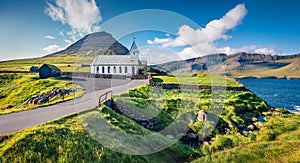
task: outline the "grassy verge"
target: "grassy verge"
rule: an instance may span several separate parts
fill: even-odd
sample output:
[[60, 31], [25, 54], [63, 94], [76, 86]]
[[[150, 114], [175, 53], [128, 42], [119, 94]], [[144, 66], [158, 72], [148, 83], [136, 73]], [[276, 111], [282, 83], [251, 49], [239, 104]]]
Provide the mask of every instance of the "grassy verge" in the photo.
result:
[[[50, 105], [60, 102], [72, 99], [78, 97], [82, 96], [84, 92], [83, 88], [76, 84], [71, 83], [66, 81], [57, 80], [54, 78], [44, 79], [40, 79], [35, 75], [8, 74], [0, 74], [0, 114], [5, 114], [27, 110], [33, 109], [38, 107]], [[51, 91], [54, 87], [66, 89], [76, 88], [75, 96], [74, 93], [69, 93], [71, 94], [65, 96], [64, 99], [58, 98], [52, 100], [48, 103], [40, 105], [29, 104], [29, 100], [32, 96], [44, 93]]]

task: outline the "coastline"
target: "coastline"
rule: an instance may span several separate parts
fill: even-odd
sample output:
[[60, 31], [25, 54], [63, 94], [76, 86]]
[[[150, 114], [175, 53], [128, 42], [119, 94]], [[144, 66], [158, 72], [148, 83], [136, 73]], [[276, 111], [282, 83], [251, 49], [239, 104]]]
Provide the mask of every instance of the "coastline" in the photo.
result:
[[300, 80], [300, 77], [285, 77], [269, 76], [262, 76], [264, 77], [256, 76], [232, 76], [232, 78], [237, 79], [277, 79], [292, 80]]

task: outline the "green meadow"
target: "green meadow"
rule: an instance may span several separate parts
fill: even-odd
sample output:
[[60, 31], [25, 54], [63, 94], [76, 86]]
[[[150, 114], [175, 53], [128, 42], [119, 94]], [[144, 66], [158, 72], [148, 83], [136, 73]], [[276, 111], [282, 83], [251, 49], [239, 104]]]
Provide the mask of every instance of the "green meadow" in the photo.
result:
[[230, 78], [225, 78], [221, 76], [217, 75], [209, 74], [198, 74], [195, 76], [153, 76], [153, 81], [157, 82], [155, 83], [172, 84], [182, 84], [199, 85], [203, 85], [222, 86], [236, 86], [238, 87], [243, 86]]
[[[218, 123], [209, 136], [213, 141], [209, 144], [194, 148], [184, 144], [180, 141], [161, 151], [152, 154], [144, 155], [135, 155], [121, 154], [107, 147], [115, 147], [124, 152], [137, 152], [136, 150], [147, 148], [145, 145], [151, 141], [166, 142], [173, 141], [157, 133], [149, 142], [143, 143], [133, 137], [125, 137], [128, 144], [138, 144], [139, 148], [129, 148], [120, 142], [113, 131], [117, 131], [124, 134], [143, 135], [151, 135], [153, 131], [148, 130], [126, 117], [117, 113], [106, 106], [71, 115], [43, 124], [10, 134], [1, 136], [0, 143], [0, 154], [1, 162], [20, 162], [24, 161], [49, 162], [170, 162], [188, 162], [192, 161], [199, 162], [264, 162], [268, 161], [291, 162], [295, 162], [299, 161], [300, 133], [300, 116], [292, 114], [281, 114], [274, 116], [268, 116], [266, 104], [258, 97], [251, 92], [226, 91], [224, 108], [219, 115], [219, 119]], [[210, 90], [202, 90], [198, 91], [192, 90], [156, 90], [148, 85], [144, 85], [114, 97], [114, 100], [123, 107], [129, 107], [148, 115], [156, 115], [155, 117], [162, 122], [161, 129], [173, 122], [180, 123], [176, 118], [186, 115], [195, 115], [195, 111], [201, 109], [208, 110], [221, 105], [209, 107], [208, 104], [213, 94]], [[258, 130], [244, 134], [240, 134], [236, 128], [229, 128], [228, 124], [233, 123], [246, 126], [245, 122], [249, 121], [253, 116], [266, 115], [264, 124], [257, 124]], [[196, 121], [192, 124], [187, 124], [192, 130], [198, 134], [202, 134], [202, 129], [210, 125], [208, 122], [202, 122]], [[224, 98], [218, 92], [218, 99]], [[105, 140], [105, 145], [101, 142], [96, 140]], [[199, 94], [200, 99], [196, 100]]]
[[[89, 111], [84, 112], [79, 115], [75, 114], [44, 124], [17, 132], [12, 134], [1, 136], [0, 143], [0, 161], [3, 162], [82, 162], [162, 162], [172, 161], [172, 162], [185, 160], [197, 153], [196, 151], [185, 145], [179, 142], [178, 142], [166, 149], [157, 153], [146, 155], [125, 155], [109, 149], [99, 143], [88, 133], [88, 129], [83, 126], [89, 125], [81, 122], [83, 121], [87, 121], [91, 124], [100, 120], [105, 120], [105, 124], [112, 128], [119, 130], [121, 132], [125, 132], [143, 135], [144, 134], [151, 134], [151, 132], [138, 125], [133, 121], [113, 112], [105, 107], [101, 108], [95, 108]], [[160, 140], [167, 139], [158, 135], [155, 139]], [[111, 145], [120, 145], [116, 142], [111, 142]], [[126, 149], [130, 151], [135, 149]], [[104, 135], [96, 135], [100, 137]]]
[[[72, 99], [83, 95], [84, 91], [82, 87], [76, 84], [66, 81], [60, 80], [57, 78], [39, 79], [38, 75], [26, 74], [0, 74], [0, 114], [6, 114], [14, 112], [19, 112], [21, 111], [33, 109], [38, 107], [50, 105]], [[60, 98], [54, 99], [47, 103], [39, 105], [35, 104], [30, 104], [29, 99], [33, 96], [51, 91], [54, 88], [70, 89], [72, 88], [76, 89], [75, 95], [72, 93], [64, 97], [64, 99]]]
[[[295, 162], [299, 162], [300, 148], [300, 115], [291, 114], [282, 109], [276, 109], [277, 115], [272, 115], [267, 104], [260, 98], [250, 91], [241, 91], [229, 90], [225, 91], [204, 89], [200, 90], [191, 90], [177, 89], [169, 90], [152, 87], [148, 85], [143, 85], [113, 97], [115, 104], [119, 107], [131, 109], [141, 114], [153, 117], [160, 122], [152, 131], [145, 128], [131, 119], [114, 111], [106, 106], [98, 107], [76, 114], [69, 115], [50, 122], [29, 128], [10, 134], [0, 135], [0, 162], [192, 162]], [[171, 138], [155, 133], [167, 128], [170, 134], [177, 138], [185, 131], [208, 138], [207, 142], [198, 147], [192, 147], [181, 141], [175, 141]], [[136, 153], [149, 148], [156, 149], [155, 145], [150, 142], [173, 143], [169, 148], [150, 154], [144, 155], [137, 155], [123, 154], [118, 152]], [[166, 81], [176, 83], [180, 80], [187, 84], [192, 84], [188, 77], [179, 77], [175, 78], [171, 76], [159, 76], [154, 79], [162, 82]], [[31, 75], [18, 75], [13, 75], [5, 82], [13, 82], [26, 78], [35, 82], [41, 82]], [[196, 120], [196, 113], [200, 110], [205, 110], [208, 115], [208, 120], [203, 122]], [[193, 84], [209, 84], [211, 76], [203, 75], [198, 75], [197, 79], [202, 81]], [[232, 86], [242, 86], [232, 80], [220, 77], [216, 77]], [[249, 121], [253, 126], [253, 130], [245, 132], [240, 131], [249, 125]], [[138, 137], [129, 135], [139, 135], [144, 136], [155, 135], [143, 141]], [[258, 122], [256, 118], [264, 116], [265, 122]], [[55, 79], [47, 79], [55, 82], [59, 82]], [[130, 136], [123, 137], [126, 133]], [[49, 85], [41, 89], [46, 89]]]
[[90, 72], [90, 68], [88, 67], [81, 67], [81, 64], [91, 64], [93, 60], [96, 57], [92, 56], [82, 56], [74, 54], [73, 55], [59, 54], [59, 55], [37, 58], [22, 59], [16, 60], [4, 61], [0, 62], [0, 71], [16, 71], [29, 72], [30, 67], [33, 66], [41, 66], [46, 63], [47, 64], [52, 64], [58, 67], [61, 71], [66, 72]]
[[[263, 125], [259, 127], [259, 131], [254, 133], [255, 139], [251, 143], [241, 144], [236, 146], [232, 148], [235, 143], [235, 139], [241, 135], [230, 136], [226, 135], [217, 141], [216, 140], [213, 144], [202, 148], [212, 148], [216, 147], [219, 149], [217, 151], [209, 154], [194, 161], [195, 162], [250, 162], [248, 163], [257, 162], [300, 162], [300, 115], [289, 114], [287, 115], [278, 115], [273, 117], [269, 117]], [[226, 148], [221, 148], [218, 144], [227, 144]]]

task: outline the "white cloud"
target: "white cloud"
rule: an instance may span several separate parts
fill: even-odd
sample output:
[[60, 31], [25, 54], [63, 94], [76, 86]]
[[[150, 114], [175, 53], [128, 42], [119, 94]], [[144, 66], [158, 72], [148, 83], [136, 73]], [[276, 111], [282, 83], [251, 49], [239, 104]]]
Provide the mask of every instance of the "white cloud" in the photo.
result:
[[[177, 60], [181, 60], [185, 58], [183, 58], [175, 52], [170, 49], [163, 47], [144, 47], [146, 48], [141, 48], [139, 49], [140, 53], [140, 59], [143, 60], [147, 60], [147, 63], [150, 65], [163, 63]], [[173, 57], [170, 57], [171, 56]]]
[[241, 23], [241, 22], [247, 13], [247, 10], [244, 4], [238, 4], [238, 5], [225, 14], [225, 16], [224, 16], [220, 19], [209, 22], [203, 30], [203, 31], [208, 37], [211, 41], [215, 41], [219, 39], [223, 39], [226, 40], [231, 38], [231, 36], [227, 35], [226, 32], [234, 28]]
[[[72, 30], [71, 33], [69, 32], [70, 37], [74, 40], [76, 40], [78, 36], [82, 37], [84, 35], [88, 33], [95, 32], [100, 30], [100, 28], [98, 24], [102, 19], [101, 15], [100, 14], [100, 10], [97, 5], [95, 1], [96, 0], [55, 0], [55, 4], [50, 4], [52, 3], [47, 2], [48, 6], [45, 10], [46, 14], [50, 16], [52, 20], [60, 22], [63, 24], [66, 24], [70, 26]], [[60, 35], [64, 35], [63, 32], [59, 32]]]
[[173, 39], [169, 38], [160, 39], [156, 37], [153, 41], [151, 40], [147, 40], [147, 43], [151, 45], [156, 44], [161, 44], [171, 42], [172, 40]]
[[276, 48], [270, 47], [271, 48], [262, 47], [254, 45], [250, 46], [245, 46], [238, 48], [232, 48], [228, 46], [220, 48], [218, 48], [218, 52], [220, 53], [233, 54], [240, 52], [254, 53], [267, 54], [280, 54], [280, 52], [275, 49]]
[[157, 37], [153, 40], [148, 40], [147, 43], [150, 44], [158, 44], [164, 47], [183, 47], [183, 50], [177, 54], [184, 56], [182, 57], [187, 58], [197, 57], [203, 55], [212, 54], [217, 52], [212, 43], [217, 40], [222, 39], [227, 40], [232, 37], [226, 34], [229, 30], [233, 29], [238, 25], [239, 25], [247, 13], [246, 8], [244, 4], [239, 4], [229, 11], [221, 18], [217, 20], [214, 20], [208, 23], [203, 29], [199, 28], [198, 29], [194, 29], [187, 25], [184, 25], [180, 27], [177, 33], [177, 37], [173, 39], [174, 38], [157, 38]]
[[68, 46], [72, 44], [72, 41], [66, 39], [63, 41], [67, 43], [67, 47]]
[[44, 38], [51, 40], [55, 39], [55, 37], [47, 35], [48, 36], [44, 36]]
[[58, 45], [54, 44], [55, 45], [50, 45], [42, 49], [44, 51], [47, 53], [52, 53], [63, 49]]

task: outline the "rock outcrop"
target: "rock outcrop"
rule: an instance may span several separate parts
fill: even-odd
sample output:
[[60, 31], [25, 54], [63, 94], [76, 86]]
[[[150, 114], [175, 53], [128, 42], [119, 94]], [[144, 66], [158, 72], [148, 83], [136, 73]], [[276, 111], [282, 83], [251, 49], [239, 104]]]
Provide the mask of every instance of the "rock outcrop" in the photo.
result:
[[62, 98], [63, 101], [65, 96], [71, 94], [69, 93], [77, 91], [74, 89], [62, 89], [55, 87], [52, 90], [46, 93], [44, 93], [32, 96], [28, 101], [29, 104], [35, 104], [39, 105], [51, 102], [51, 101], [56, 99], [58, 98]]

